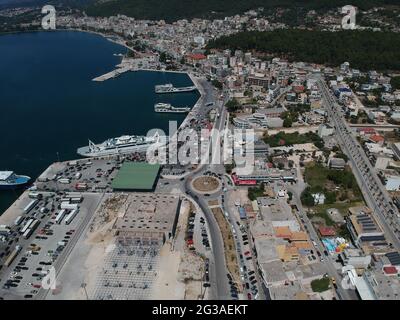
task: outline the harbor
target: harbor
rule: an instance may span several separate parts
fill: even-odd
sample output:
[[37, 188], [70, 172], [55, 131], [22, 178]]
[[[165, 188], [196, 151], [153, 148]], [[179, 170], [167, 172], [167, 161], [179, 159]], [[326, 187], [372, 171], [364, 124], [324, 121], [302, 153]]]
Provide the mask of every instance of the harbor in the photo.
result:
[[[109, 81], [98, 82], [90, 81], [95, 77], [113, 70], [121, 61], [121, 57], [113, 54], [125, 53], [126, 49], [102, 37], [89, 33], [58, 31], [53, 33], [27, 33], [3, 36], [0, 42], [5, 49], [0, 55], [4, 62], [4, 72], [0, 76], [0, 85], [7, 90], [2, 91], [2, 108], [6, 119], [0, 128], [0, 133], [8, 139], [0, 139], [0, 148], [8, 151], [0, 158], [0, 170], [12, 170], [18, 174], [31, 176], [34, 181], [51, 163], [76, 158], [76, 148], [86, 145], [89, 139], [99, 144], [109, 138], [124, 135], [146, 135], [149, 129], [156, 128], [168, 133], [168, 120], [176, 121], [179, 126], [187, 114], [173, 113], [163, 114], [154, 112], [154, 103], [165, 102], [178, 106], [193, 106], [199, 98], [199, 94], [195, 92], [164, 96], [154, 94], [154, 86], [163, 83], [172, 83], [178, 87], [193, 85], [186, 73], [178, 72], [150, 72], [146, 71], [128, 72]], [[0, 215], [20, 196], [20, 190], [7, 190], [0, 193]], [[36, 65], [31, 65], [23, 52], [22, 43], [29, 47], [29, 52], [38, 59]], [[30, 99], [19, 99], [21, 90], [30, 93]], [[8, 74], [13, 74], [15, 85], [10, 87]], [[18, 134], [9, 135], [15, 128], [16, 120], [19, 124]], [[42, 91], [43, 86], [50, 89], [48, 95], [43, 96]], [[47, 50], [43, 50], [48, 42], [55, 43]], [[26, 72], [28, 67], [31, 71], [27, 77]], [[68, 65], [61, 61], [71, 61]], [[73, 47], [81, 49], [76, 51]]]
[[[42, 287], [42, 280], [50, 272], [49, 265], [54, 266], [56, 276], [61, 279], [70, 278], [66, 273], [76, 272], [76, 268], [87, 271], [83, 265], [82, 254], [87, 255], [93, 250], [93, 245], [88, 245], [85, 239], [90, 232], [95, 232], [98, 223], [96, 213], [107, 203], [107, 199], [124, 197], [115, 189], [118, 185], [113, 183], [124, 165], [137, 162], [144, 163], [145, 158], [143, 153], [132, 153], [128, 155], [118, 154], [111, 154], [107, 156], [56, 162], [49, 166], [36, 180], [31, 188], [23, 192], [21, 196], [12, 204], [0, 218], [0, 225], [7, 226], [5, 230], [7, 242], [0, 242], [1, 249], [4, 253], [0, 260], [6, 264], [2, 271], [12, 270], [10, 278], [1, 277], [0, 286], [0, 295], [8, 299], [54, 299], [59, 295], [65, 298], [76, 298], [76, 293], [82, 282], [90, 282], [90, 288], [96, 297], [107, 289], [97, 289], [96, 280], [79, 277], [79, 281], [72, 283], [58, 282], [57, 286], [50, 290]], [[202, 95], [188, 116], [181, 124], [185, 125], [190, 118], [196, 117], [195, 112], [199, 112], [199, 101], [203, 101]], [[177, 209], [171, 207], [171, 220]], [[141, 294], [142, 290], [136, 291], [132, 289], [135, 294]], [[175, 195], [174, 201], [179, 201]], [[71, 264], [78, 266], [72, 268]], [[22, 280], [25, 285], [20, 285]], [[200, 93], [203, 88], [199, 87]], [[152, 294], [150, 290], [147, 294]]]

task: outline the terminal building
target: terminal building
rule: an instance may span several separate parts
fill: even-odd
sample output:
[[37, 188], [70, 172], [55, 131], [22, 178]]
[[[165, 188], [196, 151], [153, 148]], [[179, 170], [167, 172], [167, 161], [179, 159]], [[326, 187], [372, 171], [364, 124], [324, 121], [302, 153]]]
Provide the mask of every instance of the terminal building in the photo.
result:
[[123, 209], [123, 214], [119, 216], [114, 224], [113, 229], [116, 230], [116, 234], [120, 243], [133, 243], [138, 240], [142, 242], [155, 243], [163, 243], [168, 239], [172, 238], [175, 234], [180, 209], [181, 201], [180, 197], [175, 195], [158, 193], [134, 193], [129, 195], [128, 199]]

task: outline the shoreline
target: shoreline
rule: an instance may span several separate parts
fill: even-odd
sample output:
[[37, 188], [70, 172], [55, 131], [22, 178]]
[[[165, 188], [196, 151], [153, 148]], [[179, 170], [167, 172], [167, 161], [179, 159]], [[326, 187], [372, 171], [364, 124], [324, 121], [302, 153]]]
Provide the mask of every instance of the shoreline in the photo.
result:
[[[190, 121], [192, 113], [195, 110], [200, 106], [204, 96], [204, 91], [202, 87], [199, 83], [194, 75], [187, 71], [171, 70], [140, 69], [135, 71], [156, 72], [174, 73], [181, 74], [186, 74], [199, 93], [199, 97], [194, 104], [190, 112], [186, 116], [181, 123], [178, 129], [179, 129], [186, 125]], [[69, 29], [58, 29], [56, 30], [34, 30], [20, 31], [4, 33], [0, 33], [0, 35], [13, 34], [31, 33], [38, 32], [58, 32], [56, 31], [81, 32], [88, 33], [100, 36], [116, 44], [123, 46], [128, 49], [133, 50], [122, 41], [108, 38], [113, 36], [87, 30]], [[22, 192], [3, 212], [0, 212], [0, 221], [12, 222], [11, 220], [9, 221], [9, 216], [15, 216], [10, 212], [14, 212], [13, 208], [15, 208], [21, 200], [21, 199], [25, 198], [30, 191], [27, 189]], [[34, 181], [32, 185], [36, 183], [38, 178], [45, 172], [50, 168], [58, 162], [51, 162], [38, 176], [33, 178]], [[69, 159], [68, 162], [73, 160]], [[79, 160], [83, 160], [80, 157]]]

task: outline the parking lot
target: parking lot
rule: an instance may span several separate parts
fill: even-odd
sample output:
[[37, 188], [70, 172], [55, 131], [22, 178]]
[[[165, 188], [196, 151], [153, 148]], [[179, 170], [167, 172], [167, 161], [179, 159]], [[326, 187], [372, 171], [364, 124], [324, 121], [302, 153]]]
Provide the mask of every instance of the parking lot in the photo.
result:
[[[51, 267], [55, 267], [56, 274], [62, 266], [65, 256], [64, 252], [73, 247], [79, 237], [81, 229], [85, 227], [88, 219], [91, 215], [89, 214], [98, 203], [100, 196], [95, 194], [87, 195], [82, 197], [81, 203], [77, 204], [79, 209], [76, 215], [71, 219], [69, 224], [66, 223], [66, 218], [71, 210], [65, 210], [64, 218], [60, 220], [59, 224], [55, 222], [57, 216], [59, 216], [61, 200], [65, 200], [65, 194], [61, 193], [44, 193], [42, 198], [38, 199], [36, 205], [27, 213], [23, 213], [23, 207], [14, 209], [20, 211], [23, 220], [18, 226], [13, 225], [12, 230], [9, 236], [8, 245], [4, 252], [5, 254], [1, 261], [3, 266], [0, 272], [0, 297], [4, 298], [19, 299], [24, 298], [28, 299], [35, 298], [41, 287], [41, 283], [43, 278]], [[27, 237], [21, 235], [24, 225], [31, 219], [36, 219], [38, 224], [31, 234]], [[4, 262], [17, 245], [21, 247], [19, 253], [8, 267], [2, 263]], [[21, 202], [21, 206], [29, 203], [33, 199], [26, 197]]]
[[157, 275], [158, 261], [158, 257], [161, 244], [156, 242], [151, 244], [142, 242], [140, 240], [135, 243], [127, 245], [118, 244], [107, 256], [102, 270], [98, 276], [94, 291], [93, 298], [97, 300], [144, 300], [150, 297], [153, 282]]
[[101, 192], [111, 192], [112, 190], [111, 185], [113, 180], [122, 164], [125, 160], [125, 158], [118, 158], [114, 157], [109, 159], [85, 159], [67, 162], [62, 164], [58, 163], [52, 166], [43, 174], [39, 177], [36, 184], [39, 190], [52, 191], [78, 191]]

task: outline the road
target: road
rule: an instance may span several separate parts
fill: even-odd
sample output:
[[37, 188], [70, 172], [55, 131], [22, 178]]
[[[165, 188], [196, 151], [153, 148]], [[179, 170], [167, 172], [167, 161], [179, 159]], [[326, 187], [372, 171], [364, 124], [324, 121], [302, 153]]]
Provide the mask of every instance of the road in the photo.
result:
[[318, 82], [323, 98], [326, 103], [326, 108], [329, 118], [335, 127], [335, 136], [344, 153], [348, 156], [350, 165], [363, 194], [365, 200], [367, 204], [372, 210], [374, 216], [382, 228], [386, 238], [389, 242], [396, 250], [400, 250], [400, 243], [399, 239], [400, 233], [399, 221], [400, 215], [398, 210], [393, 204], [385, 188], [382, 184], [361, 146], [358, 142], [354, 134], [350, 129], [345, 120], [343, 112], [340, 107], [336, 102], [329, 90], [324, 80], [317, 76]]
[[[223, 241], [222, 236], [214, 216], [207, 203], [208, 199], [204, 195], [198, 194], [191, 188], [191, 181], [196, 177], [202, 175], [205, 171], [209, 170], [213, 171], [208, 163], [202, 163], [192, 172], [186, 176], [182, 191], [190, 196], [199, 206], [204, 213], [209, 228], [212, 247], [212, 251], [214, 259], [210, 264], [210, 276], [211, 284], [215, 286], [216, 296], [220, 299], [230, 299], [230, 290], [227, 275], [228, 272], [226, 267]], [[208, 102], [214, 102], [218, 108], [220, 115], [216, 120], [214, 127], [219, 130], [224, 126], [226, 118], [226, 112], [224, 106], [226, 99], [218, 102], [215, 97], [216, 91], [209, 81], [203, 80], [199, 80], [198, 83], [202, 86], [203, 92], [203, 98], [199, 116], [200, 117], [204, 117], [202, 110]], [[224, 170], [224, 165], [218, 165], [220, 170]], [[211, 143], [207, 152], [212, 148]], [[219, 141], [214, 141], [212, 142], [216, 143]]]
[[337, 287], [336, 292], [341, 300], [353, 300], [358, 299], [354, 291], [346, 290], [342, 288], [341, 284], [342, 278], [337, 271], [334, 265], [334, 261], [330, 255], [326, 256], [323, 253], [325, 248], [310, 220], [307, 215], [304, 211], [300, 198], [299, 194], [301, 193], [299, 189], [292, 186], [288, 184], [287, 190], [291, 192], [293, 196], [292, 201], [297, 207], [299, 211], [298, 214], [309, 235], [312, 240], [316, 245], [313, 244], [316, 250], [317, 250], [321, 253], [324, 260], [323, 262], [328, 271], [328, 275], [336, 280]]

